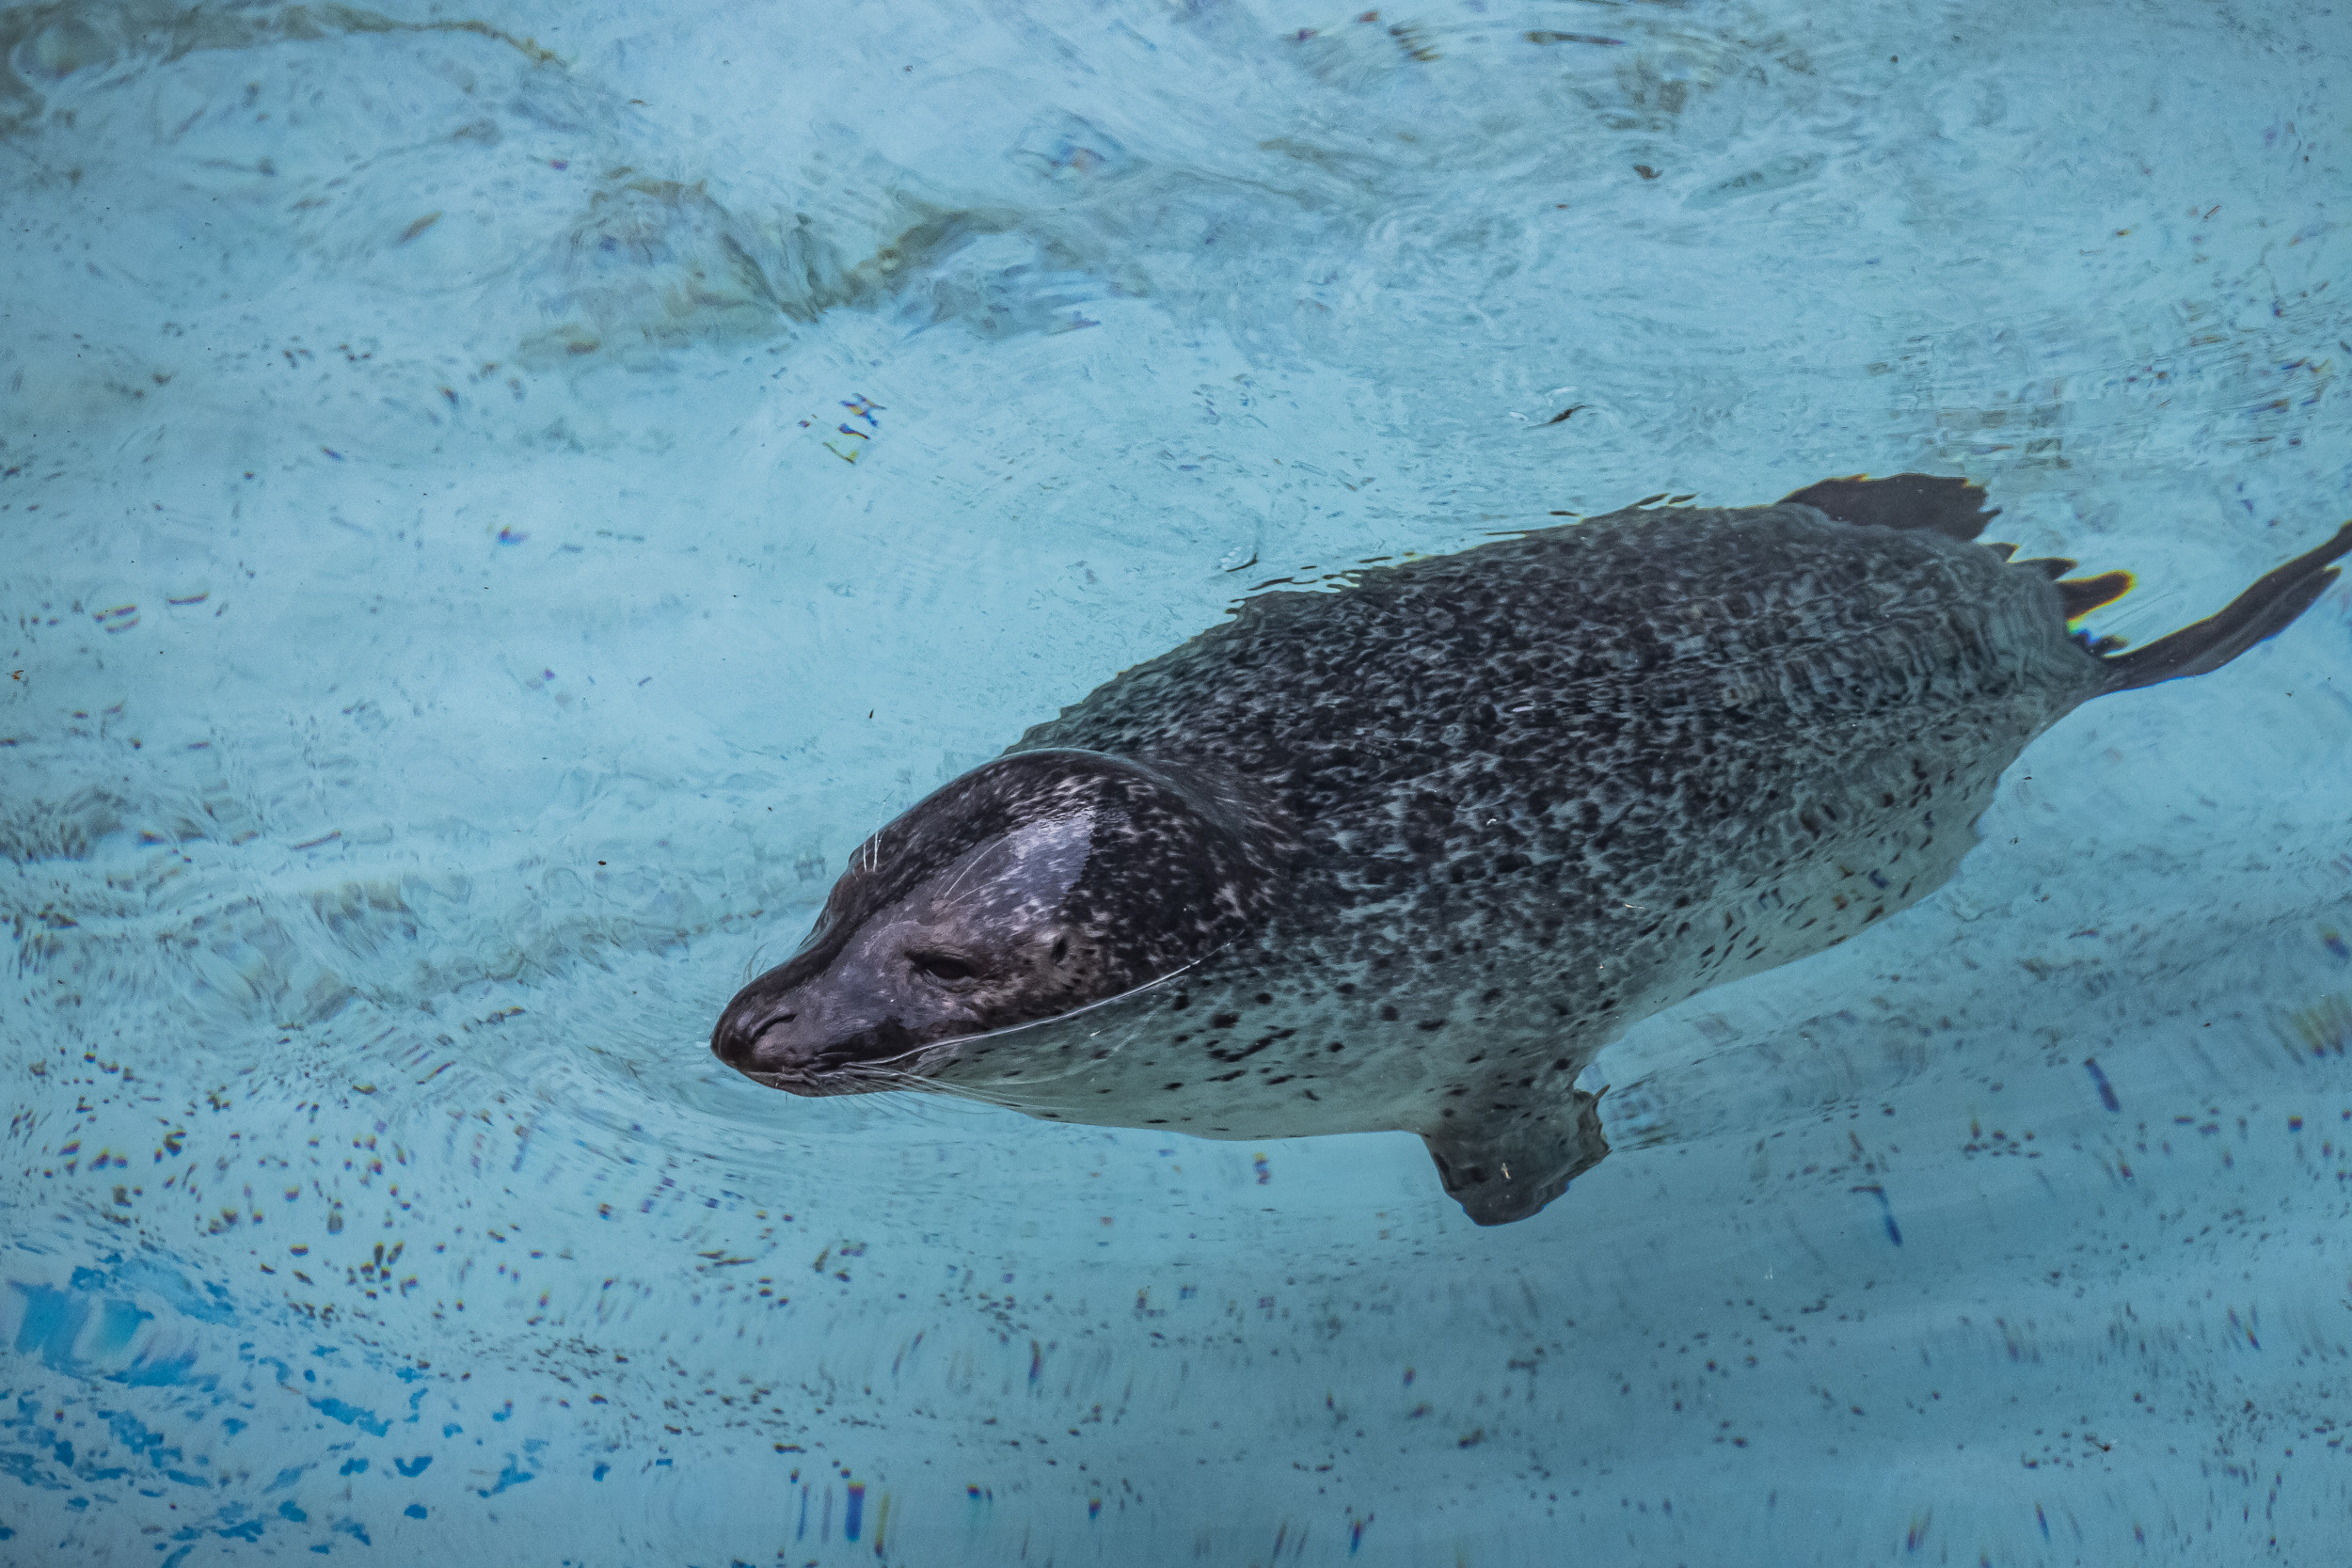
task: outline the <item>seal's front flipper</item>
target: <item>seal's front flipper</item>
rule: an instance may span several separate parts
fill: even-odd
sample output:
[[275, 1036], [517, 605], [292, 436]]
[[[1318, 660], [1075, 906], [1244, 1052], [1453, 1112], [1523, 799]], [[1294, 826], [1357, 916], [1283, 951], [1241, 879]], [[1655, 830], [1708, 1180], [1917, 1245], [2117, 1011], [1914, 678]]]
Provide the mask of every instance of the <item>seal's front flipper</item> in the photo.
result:
[[1533, 1215], [1565, 1190], [1571, 1179], [1594, 1165], [1609, 1152], [1597, 1112], [1597, 1096], [1578, 1090], [1558, 1112], [1487, 1126], [1468, 1136], [1423, 1135], [1444, 1186], [1476, 1224], [1498, 1226]]
[[2352, 523], [2347, 523], [2329, 540], [2263, 577], [2217, 613], [2132, 652], [2104, 656], [2111, 673], [2106, 691], [2127, 690], [2174, 678], [2203, 673], [2217, 669], [2290, 624], [2332, 583], [2339, 572], [2329, 563], [2352, 552]]

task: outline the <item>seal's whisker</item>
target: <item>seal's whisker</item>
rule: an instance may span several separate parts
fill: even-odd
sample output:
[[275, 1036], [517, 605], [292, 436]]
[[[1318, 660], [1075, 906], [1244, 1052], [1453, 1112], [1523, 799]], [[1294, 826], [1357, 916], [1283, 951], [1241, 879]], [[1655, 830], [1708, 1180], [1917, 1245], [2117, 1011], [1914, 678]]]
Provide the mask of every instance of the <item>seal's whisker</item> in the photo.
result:
[[922, 1121], [925, 1117], [927, 1102], [910, 1095], [900, 1094], [884, 1094], [868, 1098], [869, 1101], [866, 1108], [870, 1115], [901, 1120]]
[[1021, 1110], [1025, 1108], [1024, 1102], [1009, 1095], [970, 1085], [926, 1081], [926, 1088], [932, 1093], [1003, 1109]]
[[1022, 1102], [1004, 1091], [938, 1079], [896, 1064], [921, 1057], [922, 1053], [914, 1052], [883, 1061], [869, 1061], [857, 1064], [858, 1074], [873, 1081], [886, 1083], [894, 1087], [970, 1100], [977, 1102], [1015, 1109], [1024, 1109]]
[[901, 1069], [871, 1071], [872, 1064], [864, 1064], [868, 1070], [860, 1074], [893, 1087], [966, 1101], [1003, 1109], [1021, 1109], [1014, 1101], [998, 1094], [972, 1085], [946, 1082]]
[[967, 858], [964, 864], [959, 868], [941, 896], [948, 908], [958, 907], [954, 896], [957, 889], [972, 871], [987, 862], [1002, 847], [1002, 841], [983, 847], [979, 851]]
[[908, 1070], [893, 1069], [877, 1069], [868, 1065], [856, 1074], [861, 1081], [887, 1086], [892, 1088], [936, 1094], [950, 1094], [959, 1092], [960, 1086], [942, 1084]]

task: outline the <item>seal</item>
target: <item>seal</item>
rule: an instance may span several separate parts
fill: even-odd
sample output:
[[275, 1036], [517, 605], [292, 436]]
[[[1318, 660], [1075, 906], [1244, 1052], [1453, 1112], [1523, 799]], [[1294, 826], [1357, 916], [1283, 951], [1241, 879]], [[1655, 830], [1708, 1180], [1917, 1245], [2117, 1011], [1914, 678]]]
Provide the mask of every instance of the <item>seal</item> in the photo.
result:
[[1051, 1119], [1251, 1139], [1383, 1129], [1420, 1133], [1448, 1192], [1482, 1225], [1532, 1215], [1608, 1151], [1583, 1068], [1631, 1023], [1708, 988], [1825, 950], [1920, 899], [1952, 875], [2002, 772], [2030, 740], [2086, 700], [2215, 670], [2291, 623], [2333, 580], [2352, 528], [2265, 576], [2216, 615], [2133, 651], [2071, 626], [2132, 582], [1977, 542], [1993, 514], [1963, 480], [1912, 474], [1823, 481], [1768, 507], [1633, 509], [1360, 574], [1342, 591], [1270, 593], [1168, 654], [1129, 670], [882, 828], [857, 850], [800, 951], [733, 998], [711, 1037], [717, 1056], [760, 1083], [807, 1096], [913, 1087], [967, 1094]]

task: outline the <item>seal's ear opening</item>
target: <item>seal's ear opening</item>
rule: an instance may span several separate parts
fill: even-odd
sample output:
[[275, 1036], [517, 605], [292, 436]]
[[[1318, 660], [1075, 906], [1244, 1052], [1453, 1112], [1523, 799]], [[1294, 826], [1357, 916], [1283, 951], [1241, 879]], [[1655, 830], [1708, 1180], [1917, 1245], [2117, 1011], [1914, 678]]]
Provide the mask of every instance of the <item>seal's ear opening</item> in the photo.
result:
[[1530, 1110], [1519, 1119], [1484, 1126], [1469, 1136], [1423, 1134], [1445, 1189], [1478, 1226], [1497, 1226], [1530, 1217], [1565, 1192], [1571, 1179], [1597, 1164], [1610, 1152], [1597, 1113], [1598, 1094], [1571, 1089], [1567, 1103], [1554, 1109]]

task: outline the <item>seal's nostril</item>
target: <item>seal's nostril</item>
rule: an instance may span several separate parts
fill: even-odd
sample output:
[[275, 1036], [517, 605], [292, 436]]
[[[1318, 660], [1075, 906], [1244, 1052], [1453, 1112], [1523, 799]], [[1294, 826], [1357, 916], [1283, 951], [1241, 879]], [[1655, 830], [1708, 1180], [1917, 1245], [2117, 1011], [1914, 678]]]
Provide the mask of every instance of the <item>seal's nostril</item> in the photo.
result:
[[779, 1064], [770, 1059], [788, 1053], [783, 1041], [804, 1009], [796, 1004], [791, 1010], [770, 1012], [773, 1001], [748, 989], [724, 1010], [711, 1038], [711, 1051], [723, 1063], [748, 1073], [771, 1069]]
[[811, 1042], [792, 1040], [787, 1025], [792, 1022], [792, 1015], [780, 1015], [763, 1026], [750, 1043], [748, 1054], [759, 1068], [765, 1070], [789, 1069], [806, 1067], [818, 1053]]

